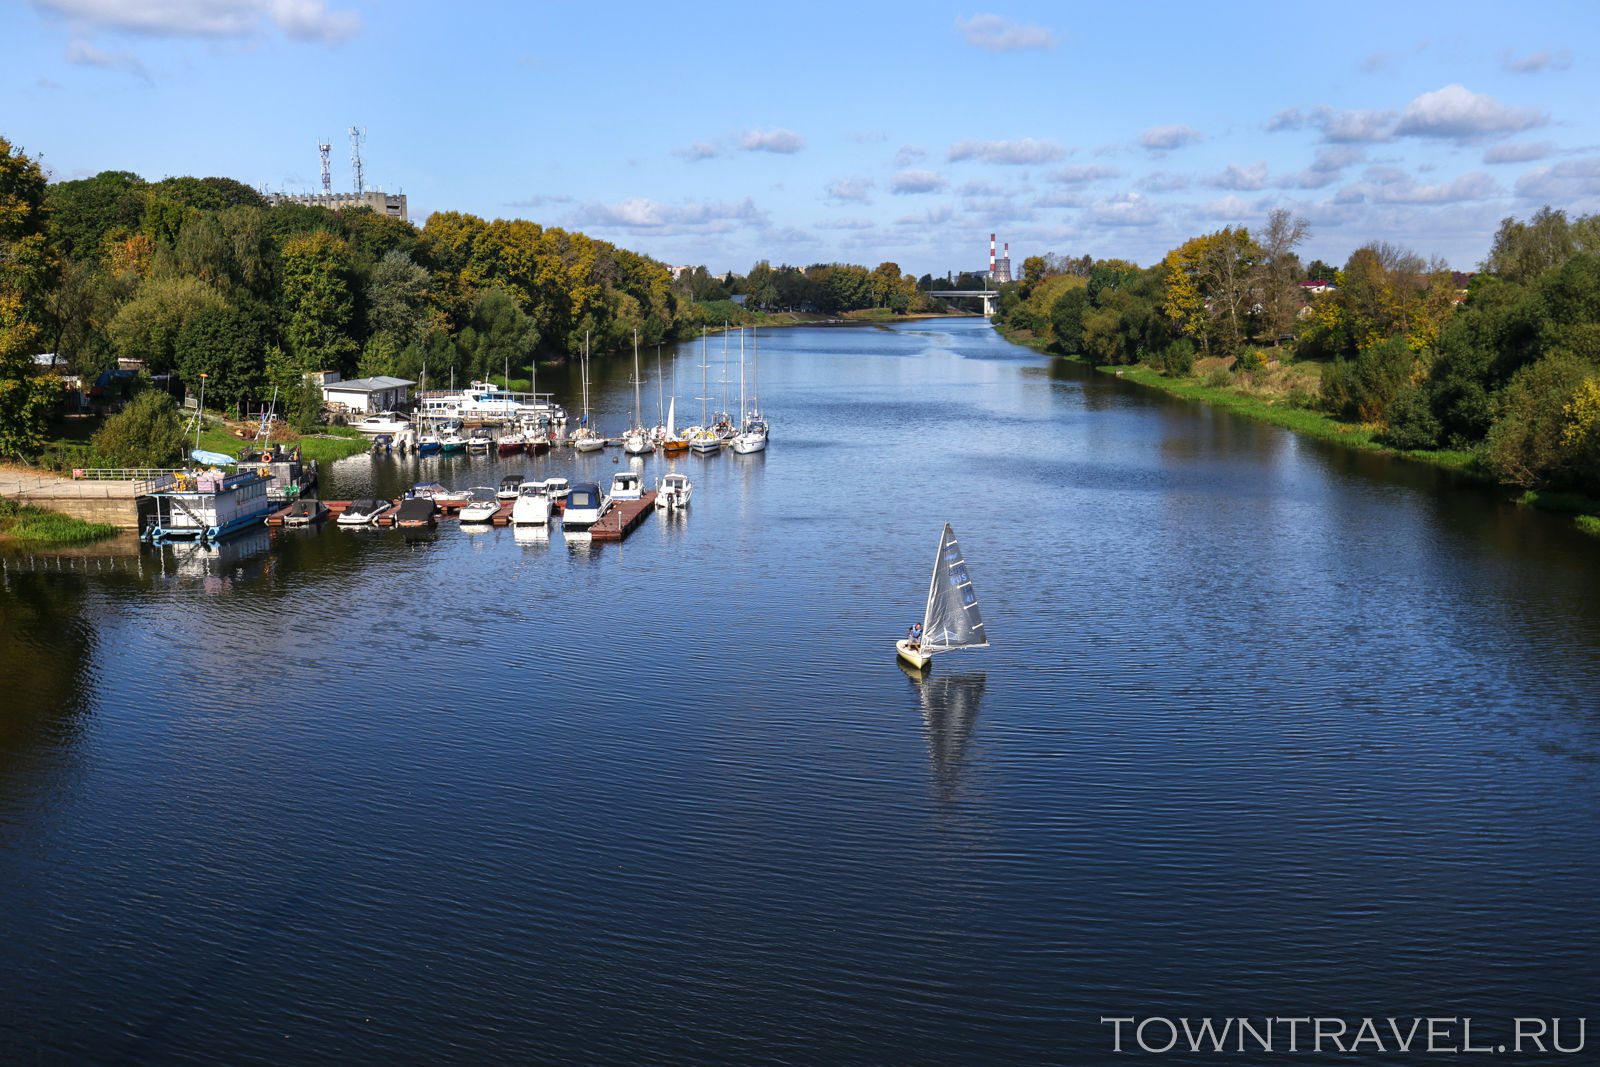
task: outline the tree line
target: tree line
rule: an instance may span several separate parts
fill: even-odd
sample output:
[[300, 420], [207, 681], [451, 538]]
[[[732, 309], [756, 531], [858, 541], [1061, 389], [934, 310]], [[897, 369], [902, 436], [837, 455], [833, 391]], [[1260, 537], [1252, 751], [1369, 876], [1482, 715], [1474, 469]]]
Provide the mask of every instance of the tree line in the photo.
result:
[[[1262, 228], [1229, 227], [1187, 240], [1148, 269], [1123, 260], [1041, 256], [1027, 258], [1022, 281], [1002, 286], [997, 320], [1010, 329], [1030, 331], [1053, 351], [1107, 365], [1143, 363], [1178, 378], [1192, 374], [1199, 360], [1227, 364], [1232, 380], [1245, 383], [1272, 361], [1311, 360], [1321, 364], [1321, 394], [1305, 399], [1334, 417], [1369, 426], [1399, 450], [1467, 450], [1505, 483], [1600, 494], [1600, 215], [1577, 217], [1545, 207], [1528, 220], [1504, 219], [1483, 262], [1470, 278], [1389, 242], [1370, 242], [1351, 253], [1341, 270], [1317, 260], [1303, 266], [1295, 249], [1311, 237], [1308, 223], [1283, 210], [1273, 211]], [[1300, 282], [1325, 280], [1332, 288], [1311, 295]]]

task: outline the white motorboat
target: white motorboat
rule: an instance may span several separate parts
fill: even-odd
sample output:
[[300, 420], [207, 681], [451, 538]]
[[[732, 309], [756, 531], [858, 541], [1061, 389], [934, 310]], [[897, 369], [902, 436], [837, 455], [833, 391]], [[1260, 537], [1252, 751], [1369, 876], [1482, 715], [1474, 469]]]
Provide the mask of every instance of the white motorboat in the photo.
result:
[[609, 498], [613, 501], [630, 500], [641, 500], [643, 495], [642, 476], [636, 471], [617, 471], [613, 476]]
[[570, 490], [570, 482], [564, 477], [557, 476], [546, 479], [544, 483], [545, 493], [553, 503], [564, 501]]
[[503, 501], [514, 500], [520, 495], [520, 491], [525, 479], [522, 474], [506, 475], [501, 481], [497, 493], [497, 498]]
[[591, 482], [582, 482], [573, 485], [567, 495], [565, 508], [563, 514], [563, 523], [565, 527], [580, 530], [586, 530], [600, 520], [610, 502], [602, 496], [599, 484]]
[[469, 492], [469, 501], [460, 507], [459, 515], [461, 523], [490, 523], [502, 506], [494, 490], [486, 487], [474, 487]]
[[545, 484], [541, 482], [529, 482], [523, 484], [513, 506], [511, 520], [514, 525], [545, 525], [549, 523], [551, 512], [551, 501], [545, 490]]
[[398, 434], [411, 428], [411, 422], [405, 415], [390, 411], [378, 413], [352, 423], [351, 427], [364, 434]]
[[471, 430], [469, 436], [466, 440], [466, 447], [468, 451], [477, 454], [486, 454], [494, 448], [495, 444], [491, 430], [486, 427], [476, 427]]
[[336, 519], [337, 524], [343, 526], [363, 526], [375, 524], [379, 516], [391, 506], [390, 501], [372, 498], [354, 499]]
[[962, 649], [989, 647], [984, 625], [960, 546], [948, 522], [944, 527], [936, 555], [919, 640], [903, 639], [896, 643], [898, 656], [912, 666], [920, 669], [927, 666], [935, 654]]
[[692, 491], [692, 484], [687, 476], [679, 473], [672, 473], [665, 476], [658, 485], [655, 506], [670, 509], [680, 509], [688, 506]]

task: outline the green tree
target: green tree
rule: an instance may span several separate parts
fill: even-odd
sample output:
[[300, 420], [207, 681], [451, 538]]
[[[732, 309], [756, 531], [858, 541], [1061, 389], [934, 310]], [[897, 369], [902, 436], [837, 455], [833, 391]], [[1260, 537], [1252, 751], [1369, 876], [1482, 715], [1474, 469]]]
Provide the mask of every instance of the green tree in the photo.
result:
[[351, 259], [348, 246], [338, 237], [324, 230], [292, 237], [283, 247], [283, 297], [287, 320], [286, 337], [298, 361], [315, 369], [353, 371], [360, 348], [350, 332], [355, 307], [350, 286]]
[[31, 358], [36, 352], [40, 326], [47, 318], [46, 296], [56, 280], [60, 266], [47, 240], [49, 221], [45, 179], [38, 165], [0, 137], [0, 454], [16, 454], [36, 448], [42, 441], [47, 420], [62, 391], [56, 379], [38, 374]]
[[515, 299], [500, 289], [490, 289], [479, 297], [474, 307], [471, 322], [459, 335], [463, 369], [475, 379], [481, 380], [504, 372], [505, 368], [520, 369], [531, 361], [539, 340], [539, 332], [532, 319], [523, 312]]
[[175, 345], [177, 367], [185, 384], [192, 393], [200, 394], [201, 374], [206, 374], [206, 399], [223, 410], [243, 400], [258, 397], [265, 374], [266, 351], [271, 341], [271, 328], [266, 316], [257, 308], [225, 305], [200, 311], [190, 318], [178, 335]]
[[108, 326], [107, 333], [123, 358], [144, 360], [150, 373], [167, 373], [176, 367], [176, 341], [185, 324], [201, 310], [222, 308], [227, 302], [214, 288], [194, 277], [178, 276], [174, 277], [152, 277], [141, 283], [134, 298], [122, 306]]
[[48, 187], [47, 198], [52, 209], [51, 241], [63, 255], [82, 260], [92, 259], [100, 254], [106, 235], [113, 230], [133, 231], [139, 227], [144, 210], [140, 191], [145, 184], [137, 174], [124, 171], [105, 171], [92, 178], [57, 183]]
[[1084, 315], [1091, 310], [1087, 289], [1083, 286], [1073, 286], [1057, 297], [1050, 309], [1050, 319], [1057, 346], [1063, 354], [1074, 355], [1086, 352], [1084, 333]]
[[119, 413], [109, 417], [92, 439], [95, 451], [129, 467], [144, 468], [168, 466], [181, 455], [184, 444], [184, 424], [171, 397], [163, 391], [148, 389], [138, 393]]
[[428, 271], [414, 263], [409, 253], [391, 249], [374, 267], [365, 291], [366, 315], [370, 334], [386, 334], [400, 349], [419, 339], [427, 332], [431, 317], [428, 300], [431, 277]]

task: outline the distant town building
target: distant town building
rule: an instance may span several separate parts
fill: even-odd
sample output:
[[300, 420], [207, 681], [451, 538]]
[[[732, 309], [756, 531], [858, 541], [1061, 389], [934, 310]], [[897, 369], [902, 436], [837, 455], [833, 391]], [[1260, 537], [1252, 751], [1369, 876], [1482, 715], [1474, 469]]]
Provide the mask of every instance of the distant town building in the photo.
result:
[[276, 206], [281, 203], [294, 203], [310, 206], [321, 206], [335, 211], [361, 207], [369, 207], [377, 214], [409, 221], [406, 195], [370, 191], [362, 193], [349, 193], [265, 194], [269, 206]]
[[668, 266], [667, 268], [674, 282], [685, 275], [692, 275], [697, 267], [690, 265], [684, 265], [682, 266]]

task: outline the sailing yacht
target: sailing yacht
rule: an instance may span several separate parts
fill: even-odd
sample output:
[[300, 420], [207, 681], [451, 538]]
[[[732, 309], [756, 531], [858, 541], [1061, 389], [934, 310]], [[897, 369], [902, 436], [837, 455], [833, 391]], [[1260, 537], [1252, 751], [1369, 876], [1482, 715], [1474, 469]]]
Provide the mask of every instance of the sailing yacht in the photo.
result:
[[655, 441], [649, 431], [643, 427], [640, 372], [638, 352], [638, 336], [636, 328], [634, 332], [635, 378], [635, 404], [633, 425], [625, 436], [623, 446], [626, 453], [630, 455], [641, 455], [652, 454], [655, 450]]
[[961, 649], [990, 647], [976, 598], [959, 543], [948, 522], [943, 529], [931, 577], [920, 639], [914, 646], [908, 639], [896, 642], [898, 656], [914, 667], [922, 668], [930, 664], [933, 655]]
[[583, 405], [584, 409], [583, 424], [572, 436], [572, 444], [575, 449], [582, 452], [590, 452], [602, 449], [606, 442], [589, 424], [589, 394], [590, 390], [589, 367], [589, 331], [586, 332], [581, 374]]
[[707, 393], [706, 372], [708, 368], [705, 352], [705, 336], [702, 332], [702, 394], [699, 398], [702, 403], [702, 421], [698, 426], [690, 428], [689, 445], [693, 451], [704, 454], [720, 450], [722, 442], [716, 431], [710, 427], [706, 403], [711, 399]]
[[758, 418], [753, 418], [746, 413], [746, 403], [743, 346], [742, 333], [741, 335], [740, 396], [740, 430], [731, 442], [733, 450], [736, 454], [748, 454], [764, 450], [767, 446], [766, 425]]

